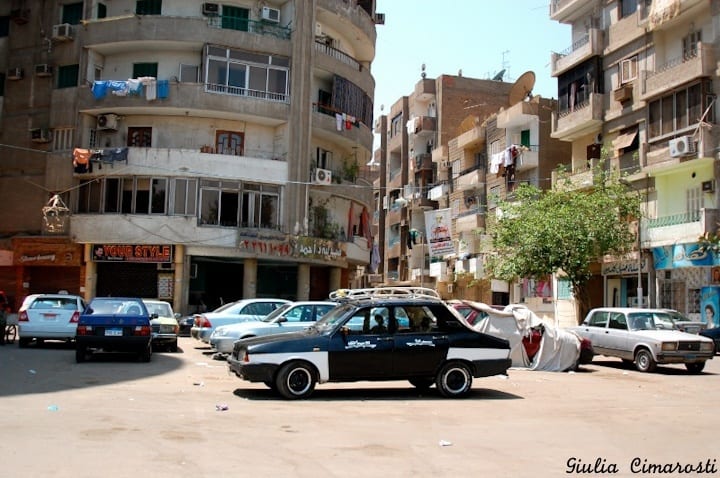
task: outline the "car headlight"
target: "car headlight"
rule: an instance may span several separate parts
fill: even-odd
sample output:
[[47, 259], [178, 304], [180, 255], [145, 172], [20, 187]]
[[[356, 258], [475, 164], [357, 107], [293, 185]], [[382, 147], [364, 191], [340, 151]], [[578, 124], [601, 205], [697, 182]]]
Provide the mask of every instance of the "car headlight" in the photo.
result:
[[678, 346], [677, 342], [663, 342], [661, 346], [661, 350], [666, 352], [671, 351], [676, 351]]
[[714, 349], [714, 343], [710, 342], [701, 342], [700, 346], [700, 350], [703, 351], [713, 351]]
[[213, 333], [214, 336], [218, 337], [222, 337], [226, 335], [227, 334], [226, 330], [218, 328]]

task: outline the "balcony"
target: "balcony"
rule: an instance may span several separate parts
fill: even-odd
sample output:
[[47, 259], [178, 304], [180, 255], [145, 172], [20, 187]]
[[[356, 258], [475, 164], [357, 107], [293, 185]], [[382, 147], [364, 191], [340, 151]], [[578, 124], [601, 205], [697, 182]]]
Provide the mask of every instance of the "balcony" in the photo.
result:
[[646, 23], [642, 21], [642, 17], [644, 10], [639, 7], [638, 11], [610, 25], [608, 29], [607, 40], [608, 45], [604, 52], [605, 55], [615, 51], [633, 41], [643, 36], [646, 32], [645, 27]]
[[369, 264], [370, 260], [370, 248], [368, 245], [368, 240], [364, 237], [354, 236], [352, 242], [345, 243], [347, 259], [348, 263], [365, 264]]
[[419, 137], [426, 137], [431, 135], [435, 133], [436, 129], [436, 118], [428, 116], [420, 116], [412, 118], [413, 124], [413, 129], [412, 133]]
[[549, 10], [550, 18], [554, 21], [562, 23], [571, 23], [581, 17], [591, 12], [597, 2], [593, 2], [585, 0], [550, 0]]
[[[127, 157], [127, 164], [122, 163], [122, 175], [147, 175], [148, 171], [166, 171], [168, 175], [194, 177], [206, 175], [221, 178], [241, 178], [251, 181], [265, 182], [270, 178], [282, 182], [287, 180], [287, 162], [273, 159], [274, 153], [270, 151], [257, 151], [253, 152], [245, 151], [245, 156], [201, 152], [201, 148], [192, 149], [129, 147]], [[82, 175], [87, 178], [105, 176], [114, 169], [114, 165], [109, 163], [93, 165], [92, 171]], [[72, 158], [68, 159], [68, 167], [71, 167]]]
[[582, 101], [570, 108], [552, 114], [552, 130], [551, 137], [565, 141], [572, 141], [586, 135], [599, 131], [603, 122], [603, 107], [604, 95], [599, 93], [591, 93], [588, 99]]
[[594, 56], [599, 56], [603, 54], [604, 42], [604, 34], [603, 30], [597, 29], [590, 29], [584, 36], [575, 42], [567, 49], [559, 53], [552, 52], [551, 57], [551, 76], [556, 77], [588, 59]]
[[657, 66], [655, 72], [645, 72], [644, 94], [643, 92], [640, 98], [645, 99], [661, 95], [662, 93], [670, 91], [676, 87], [702, 77], [714, 77], [716, 65], [714, 53], [710, 44], [700, 42], [696, 54], [689, 56], [682, 56], [674, 58], [661, 65]]
[[479, 228], [484, 228], [484, 222], [479, 213], [479, 208], [474, 210], [465, 211], [464, 215], [458, 216], [455, 220], [455, 229], [454, 233], [458, 234], [476, 231]]
[[467, 172], [457, 177], [455, 181], [454, 188], [457, 191], [461, 191], [472, 190], [477, 188], [483, 184], [484, 178], [483, 178], [480, 170], [476, 169]]
[[432, 171], [433, 167], [432, 155], [428, 153], [419, 154], [415, 155], [414, 159], [415, 173], [425, 170], [426, 171]]
[[477, 126], [463, 133], [456, 138], [458, 148], [462, 150], [468, 149], [480, 146], [481, 144], [485, 142], [486, 136], [486, 131], [485, 127], [481, 126]]
[[674, 27], [684, 20], [685, 14], [690, 12], [696, 18], [700, 18], [703, 14], [712, 15], [708, 9], [706, 12], [698, 12], [695, 7], [709, 4], [704, 0], [679, 0], [675, 3], [653, 2], [648, 16], [649, 30], [656, 31]]
[[400, 238], [393, 238], [388, 241], [388, 245], [386, 251], [386, 256], [385, 254], [386, 259], [396, 258], [400, 257], [401, 251]]
[[695, 212], [671, 215], [655, 218], [643, 219], [641, 229], [641, 242], [643, 248], [650, 248], [676, 244], [697, 242], [698, 238], [706, 233], [715, 234], [717, 222], [720, 217], [717, 209], [701, 209]]
[[436, 92], [436, 87], [434, 79], [422, 79], [416, 83], [414, 95], [417, 100], [422, 101], [429, 101], [435, 96]]
[[499, 112], [497, 116], [497, 127], [507, 129], [515, 128], [516, 129], [527, 129], [528, 125], [532, 124], [532, 120], [537, 118], [538, 114], [538, 104], [522, 101], [510, 107]]
[[437, 208], [437, 202], [432, 200], [428, 198], [426, 194], [420, 193], [411, 199], [408, 205], [409, 209], [431, 210]]
[[539, 159], [538, 146], [531, 146], [530, 149], [521, 151], [516, 160], [516, 171], [524, 171], [536, 168], [539, 166]]
[[353, 126], [349, 129], [338, 130], [334, 111], [326, 106], [314, 104], [315, 110], [313, 113], [312, 120], [313, 131], [321, 136], [332, 137], [334, 141], [341, 143], [348, 149], [356, 147], [358, 143], [368, 150], [372, 150], [373, 138], [372, 130], [362, 122], [358, 122], [359, 126]]
[[386, 217], [386, 225], [391, 225], [400, 224], [403, 216], [402, 212], [402, 208], [394, 206], [387, 210]]
[[559, 175], [557, 171], [553, 170], [551, 174], [551, 180], [554, 188], [564, 190], [568, 190], [585, 189], [591, 187], [599, 179], [599, 175], [604, 174], [604, 171], [597, 169], [600, 163], [600, 159], [591, 159], [586, 165], [574, 168], [572, 172], [568, 174], [566, 179]]
[[447, 161], [448, 157], [448, 148], [446, 144], [441, 146], [437, 147], [432, 150], [432, 161], [435, 163], [440, 163], [444, 161]]

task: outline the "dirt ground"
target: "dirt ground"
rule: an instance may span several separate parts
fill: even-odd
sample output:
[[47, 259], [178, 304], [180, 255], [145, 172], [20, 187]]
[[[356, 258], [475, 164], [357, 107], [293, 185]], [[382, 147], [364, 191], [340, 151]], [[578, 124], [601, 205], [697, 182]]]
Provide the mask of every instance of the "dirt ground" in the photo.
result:
[[111, 356], [76, 365], [73, 349], [58, 343], [20, 349], [16, 345], [0, 347], [0, 434], [3, 444], [0, 477], [225, 477], [236, 476], [271, 477], [485, 477], [622, 476], [720, 476], [719, 415], [716, 410], [720, 399], [720, 355], [710, 362], [701, 375], [688, 375], [682, 366], [659, 367], [657, 374], [642, 374], [616, 360], [599, 357], [575, 374], [510, 370], [510, 375], [476, 379], [470, 398], [459, 400], [441, 399], [434, 389], [421, 395], [406, 382], [321, 384], [309, 401], [283, 401], [262, 385], [246, 383], [228, 374], [225, 362], [215, 360], [195, 339], [181, 337], [179, 353], [155, 353], [150, 363], [139, 363], [125, 357]]

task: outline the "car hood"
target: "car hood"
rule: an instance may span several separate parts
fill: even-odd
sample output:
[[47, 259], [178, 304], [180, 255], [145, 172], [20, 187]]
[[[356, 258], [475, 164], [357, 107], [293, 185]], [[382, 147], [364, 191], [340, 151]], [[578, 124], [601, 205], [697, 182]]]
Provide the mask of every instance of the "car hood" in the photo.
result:
[[248, 322], [243, 322], [220, 326], [213, 331], [213, 336], [227, 336], [238, 335], [247, 330], [251, 329], [274, 328], [279, 326], [275, 323], [256, 321], [246, 321]]
[[679, 331], [669, 330], [639, 330], [632, 333], [633, 337], [640, 337], [652, 340], [663, 341], [709, 341], [709, 339], [700, 336], [696, 334], [692, 334]]
[[280, 342], [284, 343], [301, 342], [311, 337], [316, 337], [317, 333], [312, 330], [303, 330], [305, 331], [289, 332], [281, 334], [275, 334], [248, 338], [239, 340], [235, 343], [249, 348], [255, 346], [263, 346]]

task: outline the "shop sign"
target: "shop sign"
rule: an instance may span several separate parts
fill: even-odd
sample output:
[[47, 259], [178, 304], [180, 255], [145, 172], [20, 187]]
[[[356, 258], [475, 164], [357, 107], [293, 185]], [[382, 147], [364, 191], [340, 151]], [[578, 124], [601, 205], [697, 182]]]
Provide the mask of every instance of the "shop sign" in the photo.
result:
[[[638, 260], [624, 260], [622, 261], [616, 261], [602, 264], [602, 275], [630, 275], [638, 273]], [[640, 272], [648, 272], [648, 265], [647, 260], [644, 256], [642, 259], [642, 268]]]
[[81, 250], [80, 245], [64, 242], [54, 242], [27, 240], [21, 241], [14, 241], [14, 250], [13, 261], [15, 265], [26, 266], [80, 266]]
[[241, 239], [237, 245], [240, 250], [249, 252], [260, 255], [327, 260], [330, 261], [336, 260], [345, 256], [346, 252], [342, 245], [334, 241], [320, 239], [308, 237], [295, 237], [293, 236], [281, 241], [253, 238]]
[[173, 245], [139, 245], [117, 244], [94, 244], [92, 247], [92, 260], [98, 262], [130, 262], [153, 263], [171, 263], [173, 256]]
[[652, 248], [655, 270], [691, 267], [704, 267], [720, 265], [720, 258], [710, 249], [702, 249], [698, 243], [690, 243], [686, 244], [677, 244]]

